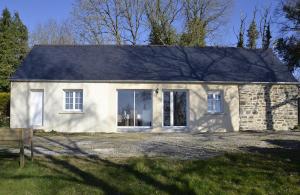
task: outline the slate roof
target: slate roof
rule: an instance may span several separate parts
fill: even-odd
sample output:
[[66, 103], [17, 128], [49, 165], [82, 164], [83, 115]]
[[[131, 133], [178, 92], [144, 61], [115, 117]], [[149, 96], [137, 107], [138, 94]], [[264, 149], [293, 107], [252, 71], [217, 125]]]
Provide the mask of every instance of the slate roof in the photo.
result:
[[265, 51], [258, 49], [254, 50], [248, 49], [228, 47], [205, 47], [201, 48], [197, 47], [161, 46], [126, 46], [104, 45], [80, 45], [74, 46], [52, 45], [35, 45], [24, 61], [16, 72], [11, 78], [11, 80], [38, 80], [97, 81], [159, 81], [163, 82], [188, 81], [225, 82], [296, 82], [296, 81], [286, 66], [281, 63], [273, 53], [271, 49]]

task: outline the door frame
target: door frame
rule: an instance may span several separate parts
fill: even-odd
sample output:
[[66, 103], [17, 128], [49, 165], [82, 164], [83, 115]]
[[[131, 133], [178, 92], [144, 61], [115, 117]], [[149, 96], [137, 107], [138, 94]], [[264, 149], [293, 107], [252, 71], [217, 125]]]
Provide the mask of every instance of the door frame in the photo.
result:
[[[162, 121], [161, 126], [162, 124], [162, 128], [167, 129], [180, 129], [189, 127], [189, 108], [189, 99], [190, 95], [189, 94], [189, 90], [187, 89], [162, 89], [162, 98], [161, 96], [162, 102]], [[171, 125], [173, 122], [174, 124], [174, 116], [171, 116], [173, 113], [174, 115], [174, 108], [173, 101], [174, 101], [172, 96], [174, 91], [181, 91], [186, 92], [186, 125], [184, 126], [177, 126]], [[170, 126], [165, 126], [164, 123], [164, 92], [170, 92], [170, 121]]]

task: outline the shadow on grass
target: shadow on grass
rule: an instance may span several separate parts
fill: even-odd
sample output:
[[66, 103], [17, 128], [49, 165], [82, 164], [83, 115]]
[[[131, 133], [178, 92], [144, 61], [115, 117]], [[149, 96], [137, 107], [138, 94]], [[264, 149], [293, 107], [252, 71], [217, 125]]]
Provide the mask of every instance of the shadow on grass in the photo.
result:
[[[36, 179], [40, 178], [49, 179], [56, 179], [76, 183], [94, 188], [104, 192], [106, 194], [131, 194], [135, 192], [135, 186], [121, 186], [127, 178], [144, 184], [153, 189], [155, 189], [168, 194], [195, 194], [195, 192], [186, 188], [182, 189], [177, 187], [177, 185], [159, 181], [157, 178], [141, 171], [137, 168], [135, 163], [123, 163], [115, 162], [105, 159], [100, 158], [97, 156], [88, 154], [84, 151], [72, 140], [68, 138], [68, 144], [60, 142], [50, 137], [43, 137], [51, 142], [68, 149], [78, 155], [72, 155], [72, 158], [77, 160], [71, 160], [67, 157], [43, 154], [38, 150], [34, 150], [35, 154], [41, 154], [47, 160], [35, 160], [34, 163], [41, 167], [45, 168], [53, 172], [62, 177], [48, 175], [44, 176], [37, 176], [28, 174], [10, 177], [6, 179]], [[84, 164], [94, 167], [101, 166], [106, 169], [103, 174], [94, 172], [88, 167], [81, 166]], [[55, 153], [54, 149], [39, 145], [39, 147], [48, 151]], [[119, 180], [120, 184], [117, 184]]]
[[290, 140], [272, 139], [268, 139], [263, 141], [267, 142], [275, 147], [257, 147], [259, 146], [246, 147], [240, 148], [248, 152], [260, 154], [266, 157], [270, 157], [275, 158], [281, 161], [287, 162], [293, 165], [294, 165], [295, 169], [299, 174], [300, 172], [300, 141], [296, 140]]
[[[262, 193], [267, 192], [271, 181], [276, 184], [272, 191], [285, 190], [281, 188], [282, 183], [290, 173], [295, 172], [299, 173], [300, 166], [299, 155], [300, 145], [299, 141], [293, 140], [265, 140], [265, 141], [278, 147], [274, 148], [246, 147], [242, 149], [253, 154], [228, 154], [215, 158], [204, 160], [186, 161], [161, 159], [157, 161], [146, 158], [132, 159], [125, 161], [120, 161], [103, 159], [96, 156], [90, 155], [81, 149], [73, 140], [69, 139], [68, 142], [61, 143], [53, 137], [45, 137], [48, 141], [72, 151], [79, 155], [69, 157], [67, 156], [43, 155], [43, 157], [37, 157], [33, 164], [28, 163], [28, 168], [32, 167], [31, 171], [19, 172], [22, 174], [12, 174], [8, 172], [2, 175], [1, 178], [14, 181], [28, 179], [39, 182], [45, 188], [51, 188], [51, 193], [55, 193], [62, 192], [64, 188], [70, 189], [70, 186], [81, 186], [74, 189], [78, 190], [82, 189], [82, 193], [91, 190], [97, 193], [100, 191], [105, 194], [147, 194], [151, 193], [178, 194], [204, 194], [210, 192], [220, 193], [224, 190], [249, 193], [253, 189], [257, 182], [260, 182]], [[55, 152], [54, 150], [45, 146], [38, 147], [44, 147], [45, 151]], [[294, 183], [298, 181], [294, 181], [290, 183], [289, 189], [294, 189]], [[35, 150], [36, 155], [42, 150]], [[35, 175], [30, 172], [35, 170]], [[44, 182], [49, 186], [45, 187]], [[0, 164], [4, 163], [0, 159]]]

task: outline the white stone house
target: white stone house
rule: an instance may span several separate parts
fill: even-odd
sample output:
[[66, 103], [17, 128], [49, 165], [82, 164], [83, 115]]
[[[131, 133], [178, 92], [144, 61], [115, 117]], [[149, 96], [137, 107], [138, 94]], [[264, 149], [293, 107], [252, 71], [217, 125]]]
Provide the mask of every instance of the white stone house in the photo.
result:
[[34, 47], [11, 79], [11, 113], [10, 124], [11, 128], [29, 128], [42, 129], [49, 131], [53, 130], [61, 132], [121, 132], [136, 131], [147, 132], [198, 131], [213, 131], [266, 130], [266, 129], [287, 130], [295, 127], [298, 123], [298, 88], [299, 84], [288, 70], [275, 56], [271, 50], [254, 50], [238, 48], [158, 46], [114, 46], [110, 45], [92, 46], [60, 46], [40, 45]]

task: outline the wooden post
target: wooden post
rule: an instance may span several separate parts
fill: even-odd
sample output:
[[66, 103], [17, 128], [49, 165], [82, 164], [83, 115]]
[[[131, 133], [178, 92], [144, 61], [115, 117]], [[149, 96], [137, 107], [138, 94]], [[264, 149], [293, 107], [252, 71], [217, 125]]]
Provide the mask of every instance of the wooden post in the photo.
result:
[[20, 167], [23, 168], [25, 163], [24, 150], [24, 134], [23, 129], [20, 129]]
[[33, 154], [34, 156], [33, 151], [33, 131], [34, 130], [30, 129], [30, 145], [31, 149], [30, 147], [31, 151], [31, 161], [33, 161]]

